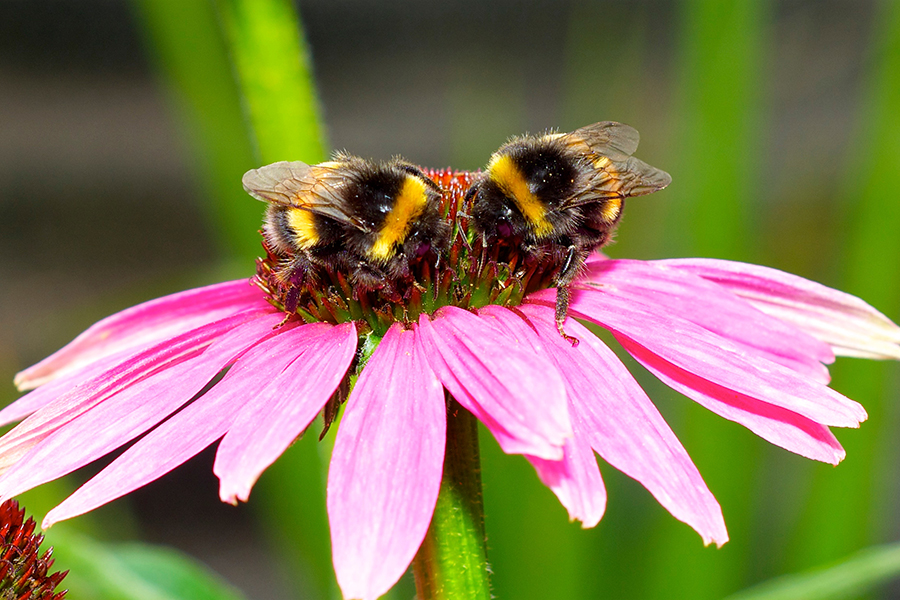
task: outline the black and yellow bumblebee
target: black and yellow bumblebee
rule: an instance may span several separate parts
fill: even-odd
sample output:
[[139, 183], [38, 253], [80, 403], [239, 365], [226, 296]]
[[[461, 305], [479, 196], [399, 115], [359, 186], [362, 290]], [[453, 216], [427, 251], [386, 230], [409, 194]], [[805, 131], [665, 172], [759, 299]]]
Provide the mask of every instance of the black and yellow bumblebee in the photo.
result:
[[469, 191], [471, 217], [476, 234], [482, 236], [483, 246], [499, 243], [510, 243], [548, 267], [557, 269], [554, 282], [557, 289], [556, 316], [557, 326], [564, 337], [563, 324], [567, 315], [569, 299], [569, 285], [578, 276], [589, 254], [608, 242], [622, 214], [625, 198], [648, 194], [664, 188], [672, 181], [670, 175], [632, 156], [639, 144], [639, 134], [633, 127], [614, 122], [601, 122], [566, 133], [551, 133], [512, 139], [493, 154], [484, 172]]
[[246, 172], [242, 181], [245, 190], [255, 198], [269, 203], [264, 224], [264, 234], [267, 244], [282, 259], [275, 275], [285, 282], [312, 284], [318, 266], [346, 273], [354, 286], [361, 290], [382, 290], [390, 295], [396, 280], [409, 277], [411, 264], [433, 249], [438, 253], [448, 243], [450, 227], [441, 213], [441, 188], [417, 167], [399, 159], [384, 163], [376, 163], [339, 152], [332, 161], [311, 165], [301, 162], [279, 162]]

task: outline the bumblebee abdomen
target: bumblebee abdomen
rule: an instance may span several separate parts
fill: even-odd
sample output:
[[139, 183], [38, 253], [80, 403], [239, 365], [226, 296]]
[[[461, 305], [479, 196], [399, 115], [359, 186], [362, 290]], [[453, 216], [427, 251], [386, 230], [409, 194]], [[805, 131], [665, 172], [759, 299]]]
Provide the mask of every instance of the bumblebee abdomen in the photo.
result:
[[298, 250], [307, 250], [320, 242], [321, 236], [316, 225], [316, 215], [306, 210], [292, 207], [279, 206], [274, 204], [269, 206], [266, 216], [264, 231], [269, 244], [281, 252], [292, 255]]
[[322, 237], [316, 222], [318, 217], [308, 210], [300, 208], [288, 208], [284, 210], [286, 224], [288, 228], [292, 233], [295, 244], [300, 248], [307, 249], [318, 244]]

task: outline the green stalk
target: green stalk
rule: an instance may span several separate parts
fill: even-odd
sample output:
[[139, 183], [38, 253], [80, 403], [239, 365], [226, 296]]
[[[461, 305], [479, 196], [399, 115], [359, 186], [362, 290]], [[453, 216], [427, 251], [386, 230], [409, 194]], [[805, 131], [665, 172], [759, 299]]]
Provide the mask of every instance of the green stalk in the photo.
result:
[[460, 598], [489, 600], [491, 596], [488, 577], [477, 421], [474, 417], [447, 394], [447, 436], [443, 475], [439, 496], [432, 521], [425, 539], [413, 563], [418, 600], [445, 600]]
[[244, 108], [249, 121], [251, 137], [255, 139], [259, 156], [263, 163], [285, 160], [302, 160], [309, 163], [321, 162], [325, 156], [319, 107], [309, 63], [309, 58], [298, 17], [291, 2], [284, 0], [215, 0], [243, 95]]

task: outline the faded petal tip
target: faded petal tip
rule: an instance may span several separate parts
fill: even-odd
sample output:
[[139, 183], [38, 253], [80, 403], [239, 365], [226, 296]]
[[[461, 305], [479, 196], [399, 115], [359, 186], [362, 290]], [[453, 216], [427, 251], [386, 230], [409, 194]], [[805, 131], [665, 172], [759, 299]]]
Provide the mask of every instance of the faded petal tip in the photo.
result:
[[727, 288], [760, 310], [795, 326], [830, 345], [837, 355], [866, 358], [900, 360], [900, 328], [887, 317], [859, 298], [798, 276], [767, 267], [717, 259], [670, 259], [653, 262], [691, 273]]

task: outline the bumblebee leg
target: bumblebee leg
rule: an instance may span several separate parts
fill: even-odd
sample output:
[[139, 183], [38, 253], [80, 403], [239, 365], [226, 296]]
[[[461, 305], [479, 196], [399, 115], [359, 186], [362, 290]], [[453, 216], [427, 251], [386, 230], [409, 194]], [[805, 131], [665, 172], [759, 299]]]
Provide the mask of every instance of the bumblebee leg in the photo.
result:
[[354, 298], [360, 292], [378, 290], [382, 296], [393, 302], [401, 302], [402, 298], [392, 280], [383, 270], [365, 263], [359, 263], [354, 270], [351, 280], [354, 285]]
[[314, 264], [305, 255], [298, 255], [281, 263], [273, 274], [275, 281], [287, 291], [284, 297], [283, 302], [285, 312], [289, 314], [296, 312], [301, 299], [307, 292], [307, 288], [315, 283]]
[[583, 251], [579, 251], [576, 245], [570, 245], [567, 249], [565, 257], [556, 277], [557, 286], [566, 286], [576, 278], [583, 264], [586, 257]]
[[575, 245], [569, 245], [565, 258], [556, 278], [557, 293], [555, 311], [555, 320], [557, 328], [561, 336], [575, 346], [579, 343], [578, 339], [565, 333], [564, 328], [564, 323], [567, 317], [570, 295], [569, 285], [577, 275], [584, 260], [583, 254]]
[[564, 328], [564, 323], [567, 317], [570, 293], [568, 286], [558, 286], [555, 311], [555, 320], [557, 328], [561, 336], [567, 341], [572, 344], [573, 347], [578, 345], [579, 339], [573, 336], [566, 334]]

